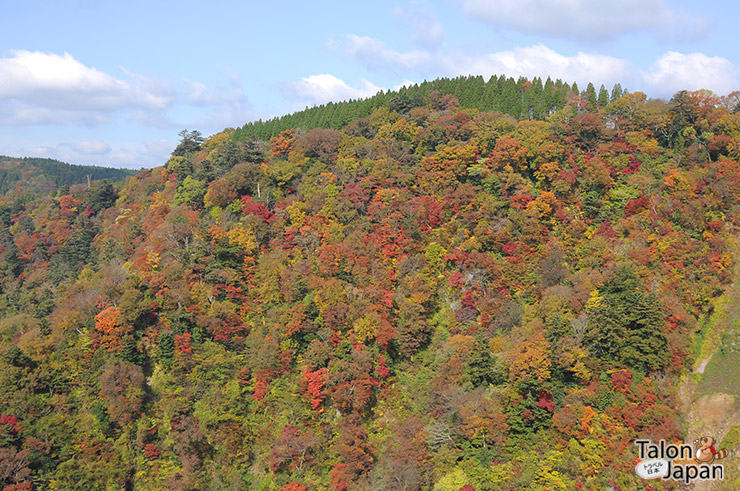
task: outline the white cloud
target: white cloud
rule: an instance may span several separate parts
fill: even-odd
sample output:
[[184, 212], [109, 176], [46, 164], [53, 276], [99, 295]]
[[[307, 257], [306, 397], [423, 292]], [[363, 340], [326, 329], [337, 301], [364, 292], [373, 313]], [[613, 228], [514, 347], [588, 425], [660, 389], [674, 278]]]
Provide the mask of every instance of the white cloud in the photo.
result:
[[12, 57], [0, 59], [0, 99], [14, 99], [24, 101], [42, 102], [47, 107], [75, 110], [83, 109], [110, 110], [130, 105], [163, 108], [171, 101], [170, 97], [163, 93], [154, 93], [148, 89], [149, 79], [129, 73], [135, 78], [135, 84], [117, 79], [94, 68], [87, 67], [66, 53], [62, 56], [40, 52], [12, 51]]
[[256, 116], [244, 92], [241, 79], [226, 68], [229, 80], [226, 85], [209, 86], [199, 81], [182, 80], [176, 83], [159, 77], [122, 68], [123, 78], [118, 78], [83, 64], [68, 53], [60, 54], [24, 51], [12, 51], [9, 57], [0, 59], [0, 125], [11, 126], [55, 125], [78, 125], [91, 127], [109, 124], [121, 117], [148, 126], [163, 129], [197, 126], [206, 131], [220, 131], [224, 124], [231, 126], [240, 125]]
[[[583, 86], [591, 81], [598, 88], [602, 83], [608, 88], [617, 83], [631, 90], [643, 90], [653, 97], [669, 98], [680, 90], [708, 89], [719, 95], [725, 95], [740, 88], [740, 68], [727, 59], [700, 53], [683, 54], [675, 51], [670, 51], [658, 57], [647, 70], [639, 70], [630, 60], [599, 54], [579, 52], [573, 55], [561, 54], [542, 44], [489, 53], [478, 53], [468, 50], [441, 50], [422, 52], [401, 53], [388, 48], [380, 41], [375, 39], [350, 35], [348, 43], [340, 47], [348, 54], [364, 64], [377, 67], [383, 71], [395, 71], [421, 78], [432, 72], [434, 77], [443, 76], [451, 77], [473, 75], [481, 75], [487, 78], [493, 75], [504, 75], [515, 78], [549, 77], [570, 83], [574, 81]], [[413, 83], [407, 78], [394, 89]]]
[[81, 103], [86, 106], [107, 107], [115, 107], [121, 104], [122, 95], [128, 90], [127, 84], [95, 69], [86, 67], [67, 53], [62, 56], [40, 52], [12, 51], [12, 58], [0, 59], [0, 98], [8, 98], [24, 100], [33, 99], [42, 99], [49, 105], [65, 108], [76, 107]]
[[456, 75], [479, 74], [485, 77], [502, 74], [516, 78], [523, 76], [529, 78], [537, 76], [544, 78], [561, 79], [569, 83], [575, 81], [581, 83], [593, 82], [597, 87], [601, 84], [609, 85], [619, 82], [623, 84], [634, 77], [634, 68], [628, 61], [608, 56], [580, 52], [573, 56], [562, 55], [543, 45], [539, 44], [534, 46], [476, 56], [445, 56], [442, 61], [446, 66], [446, 71]]
[[710, 57], [702, 53], [685, 54], [669, 51], [658, 58], [642, 75], [647, 89], [653, 94], [663, 97], [670, 97], [680, 90], [688, 90], [709, 89], [719, 95], [725, 95], [740, 87], [740, 69], [725, 58], [719, 57]]
[[0, 124], [12, 125], [68, 124], [97, 125], [109, 122], [113, 113], [122, 109], [135, 108], [142, 110], [163, 110], [173, 101], [172, 90], [165, 84], [148, 77], [128, 72], [129, 80], [122, 80], [81, 63], [68, 53], [61, 55], [50, 53], [23, 51], [11, 51], [11, 57], [0, 59]]
[[[121, 67], [119, 77], [83, 64], [68, 53], [60, 54], [26, 51], [11, 51], [4, 57], [0, 55], [0, 126], [6, 126], [10, 131], [0, 131], [0, 148], [9, 155], [26, 156], [44, 156], [72, 163], [134, 167], [162, 165], [178, 142], [162, 140], [146, 143], [126, 142], [110, 138], [111, 132], [96, 127], [107, 125], [122, 129], [121, 137], [126, 138], [124, 131], [131, 128], [131, 122], [146, 126], [145, 134], [160, 135], [164, 133], [151, 128], [164, 129], [173, 136], [174, 129], [197, 128], [207, 134], [220, 131], [226, 126], [239, 126], [257, 116], [244, 92], [242, 80], [227, 68], [228, 80], [222, 84], [199, 81], [175, 80], [137, 72]], [[82, 126], [84, 133], [65, 131], [68, 137], [54, 142], [24, 141], [23, 135], [35, 132], [19, 128], [30, 126]], [[52, 135], [43, 128], [42, 134]]]
[[[631, 90], [643, 90], [651, 96], [669, 98], [680, 90], [709, 89], [721, 96], [740, 88], [740, 68], [725, 58], [698, 53], [684, 54], [672, 50], [659, 56], [647, 70], [640, 70], [629, 60], [600, 54], [580, 52], [572, 55], [561, 54], [542, 44], [488, 53], [480, 53], [469, 49], [399, 52], [386, 47], [382, 41], [372, 38], [349, 35], [347, 44], [335, 46], [368, 67], [385, 72], [397, 72], [417, 79], [474, 75], [482, 75], [486, 79], [493, 75], [503, 75], [514, 78], [525, 77], [530, 79], [534, 77], [560, 79], [569, 83], [576, 82], [581, 86], [591, 82], [598, 88], [602, 83], [608, 88], [617, 83]], [[409, 78], [404, 78], [402, 82], [394, 87], [395, 90], [412, 83]], [[645, 0], [650, 4], [654, 0]]]
[[487, 78], [493, 75], [504, 75], [516, 78], [520, 76], [531, 78], [536, 76], [558, 78], [568, 82], [589, 83], [611, 85], [618, 82], [629, 87], [636, 78], [636, 70], [629, 61], [604, 55], [584, 53], [580, 52], [571, 56], [563, 55], [541, 44], [528, 47], [490, 53], [472, 53], [466, 50], [452, 51], [422, 52], [418, 51], [403, 53], [391, 50], [380, 41], [375, 39], [350, 35], [349, 41], [343, 48], [345, 52], [370, 68], [376, 68], [386, 71], [405, 73], [415, 70], [423, 77], [470, 75], [482, 75]]
[[349, 34], [343, 43], [331, 40], [328, 44], [330, 48], [341, 51], [359, 60], [370, 69], [378, 69], [398, 71], [416, 69], [435, 61], [432, 53], [426, 51], [416, 50], [404, 53], [386, 48], [383, 42], [374, 38]]
[[534, 34], [555, 36], [565, 38], [583, 40], [610, 40], [624, 33], [643, 31], [653, 31], [662, 36], [695, 39], [702, 37], [707, 32], [708, 22], [705, 18], [692, 16], [682, 11], [671, 8], [666, 0], [613, 0], [606, 2], [591, 0], [459, 0], [462, 4], [463, 10], [468, 17], [491, 23], [500, 27], [507, 27]]
[[331, 74], [320, 74], [302, 78], [300, 81], [287, 84], [288, 91], [299, 98], [308, 100], [315, 104], [322, 104], [331, 101], [339, 101], [343, 100], [370, 97], [383, 89], [362, 78], [362, 87], [358, 88], [350, 86], [342, 80]]

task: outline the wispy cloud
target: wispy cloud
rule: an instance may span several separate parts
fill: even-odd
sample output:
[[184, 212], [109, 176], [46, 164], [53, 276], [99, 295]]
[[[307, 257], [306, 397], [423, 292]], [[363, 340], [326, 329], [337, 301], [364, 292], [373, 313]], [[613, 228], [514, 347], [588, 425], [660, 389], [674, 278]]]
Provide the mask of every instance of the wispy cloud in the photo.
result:
[[531, 78], [536, 76], [560, 78], [566, 81], [589, 82], [609, 84], [635, 81], [636, 71], [630, 62], [610, 56], [580, 52], [571, 56], [563, 55], [542, 44], [490, 53], [477, 53], [466, 50], [447, 50], [400, 52], [387, 47], [382, 41], [373, 38], [348, 35], [346, 44], [333, 45], [368, 68], [381, 73], [402, 73], [407, 77], [414, 72], [420, 78], [426, 78], [431, 74], [435, 76], [482, 75], [486, 77], [503, 74], [517, 78], [521, 76]]
[[657, 56], [653, 64], [645, 70], [640, 70], [629, 60], [597, 53], [578, 52], [572, 55], [562, 54], [543, 44], [491, 52], [477, 52], [467, 49], [453, 49], [416, 50], [409, 52], [400, 52], [388, 47], [381, 40], [349, 34], [344, 44], [339, 43], [332, 45], [369, 69], [380, 74], [395, 73], [402, 74], [405, 84], [412, 78], [419, 79], [442, 76], [453, 77], [461, 75], [481, 75], [487, 78], [493, 75], [504, 75], [516, 78], [550, 77], [568, 82], [603, 84], [608, 87], [618, 83], [633, 90], [643, 90], [656, 97], [671, 97], [677, 90], [706, 88], [722, 96], [740, 87], [740, 68], [725, 58], [698, 53], [684, 54], [673, 50]]
[[292, 98], [307, 100], [311, 103], [316, 104], [322, 104], [331, 101], [338, 101], [356, 98], [364, 98], [372, 96], [383, 89], [362, 78], [360, 87], [353, 87], [349, 85], [343, 80], [331, 74], [319, 74], [305, 77], [299, 81], [286, 84], [286, 91]]
[[194, 105], [242, 103], [247, 99], [243, 88], [243, 83], [240, 77], [230, 69], [224, 69], [228, 78], [228, 85], [219, 85], [215, 87], [210, 87], [198, 81], [184, 80], [188, 84], [187, 97], [187, 101]]
[[691, 15], [682, 10], [669, 6], [667, 0], [612, 0], [607, 3], [590, 0], [459, 0], [466, 15], [470, 18], [486, 22], [500, 28], [509, 28], [531, 34], [542, 35], [585, 41], [609, 41], [621, 35], [641, 31], [652, 32], [661, 37], [695, 40], [704, 36], [708, 28], [708, 22], [706, 18]]
[[102, 141], [96, 140], [81, 140], [75, 142], [64, 144], [63, 145], [68, 147], [72, 150], [81, 154], [98, 155], [104, 155], [110, 153], [111, 149], [110, 145]]
[[378, 39], [366, 36], [359, 36], [355, 34], [349, 34], [341, 41], [330, 40], [327, 46], [331, 49], [342, 52], [356, 59], [371, 70], [385, 70], [395, 72], [402, 72], [417, 69], [434, 62], [434, 54], [425, 50], [417, 50], [406, 52], [399, 52], [386, 47], [384, 42]]
[[417, 7], [402, 7], [398, 6], [393, 11], [394, 17], [399, 21], [411, 27], [412, 31], [411, 40], [416, 43], [426, 48], [433, 48], [439, 46], [443, 41], [445, 34], [445, 30], [442, 24], [429, 12]]
[[244, 91], [242, 79], [230, 69], [225, 69], [229, 81], [228, 85], [218, 85], [214, 87], [210, 87], [198, 81], [185, 81], [188, 83], [187, 102], [202, 109], [207, 110], [207, 115], [189, 123], [187, 127], [194, 127], [212, 129], [216, 132], [225, 127], [232, 127], [241, 125], [248, 121], [256, 118], [257, 114]]

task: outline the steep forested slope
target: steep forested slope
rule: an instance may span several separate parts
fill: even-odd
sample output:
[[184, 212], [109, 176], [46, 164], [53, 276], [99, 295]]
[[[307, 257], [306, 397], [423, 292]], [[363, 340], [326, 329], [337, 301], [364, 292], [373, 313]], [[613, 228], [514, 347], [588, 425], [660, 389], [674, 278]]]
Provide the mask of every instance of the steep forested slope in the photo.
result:
[[286, 129], [264, 142], [232, 129], [203, 140], [196, 132], [187, 133], [165, 166], [131, 176], [120, 189], [104, 183], [2, 204], [0, 349], [0, 457], [0, 485], [21, 489], [152, 489], [439, 489], [639, 489], [646, 485], [633, 474], [636, 438], [676, 440], [683, 437], [675, 390], [677, 378], [691, 365], [702, 316], [730, 278], [740, 178], [740, 117], [731, 101], [702, 92], [679, 92], [671, 101], [649, 100], [639, 92], [601, 104], [571, 90], [563, 106], [540, 119], [517, 119], [507, 114], [419, 98], [397, 112], [384, 105], [341, 128]]

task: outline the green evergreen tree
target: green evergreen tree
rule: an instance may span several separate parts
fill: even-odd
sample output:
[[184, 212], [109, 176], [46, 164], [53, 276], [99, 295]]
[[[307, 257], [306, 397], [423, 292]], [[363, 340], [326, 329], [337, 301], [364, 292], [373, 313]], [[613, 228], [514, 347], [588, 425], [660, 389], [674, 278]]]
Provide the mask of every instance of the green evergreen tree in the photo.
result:
[[532, 81], [532, 85], [528, 90], [526, 97], [527, 105], [532, 108], [532, 117], [535, 119], [543, 119], [546, 113], [546, 107], [544, 101], [544, 89], [542, 79], [539, 77], [535, 77]]
[[616, 83], [613, 87], [610, 98], [610, 102], [613, 102], [621, 98], [624, 94], [620, 83]]
[[114, 205], [119, 196], [112, 183], [107, 180], [103, 180], [101, 181], [95, 181], [88, 190], [87, 194], [86, 203], [92, 210], [98, 213]]
[[593, 83], [589, 82], [586, 89], [585, 94], [585, 98], [592, 108], [595, 108], [597, 105], [597, 96], [595, 88]]
[[201, 133], [197, 130], [189, 131], [185, 129], [179, 133], [180, 141], [177, 147], [172, 151], [172, 156], [184, 156], [190, 153], [200, 150], [202, 144], [204, 139]]
[[491, 75], [491, 77], [485, 86], [482, 98], [481, 109], [485, 111], [499, 111], [500, 107], [499, 103], [500, 95], [500, 91], [497, 77]]
[[92, 246], [92, 242], [97, 232], [97, 227], [88, 226], [86, 226], [76, 229], [63, 245], [58, 254], [58, 256], [61, 260], [74, 269], [80, 265], [86, 263], [91, 260], [94, 253]]
[[570, 92], [570, 86], [566, 83], [564, 83], [558, 79], [555, 84], [554, 103], [555, 110], [561, 109], [566, 106], [568, 95]]
[[142, 365], [144, 361], [144, 357], [142, 353], [138, 350], [137, 343], [134, 336], [128, 336], [120, 352], [120, 357], [125, 361], [138, 365]]
[[476, 338], [474, 348], [471, 352], [467, 362], [467, 374], [471, 382], [474, 387], [500, 384], [505, 382], [506, 378], [504, 369], [501, 362], [499, 361], [489, 347], [485, 336], [479, 334]]
[[543, 118], [550, 114], [557, 106], [556, 95], [556, 88], [554, 83], [549, 75], [543, 86], [542, 104]]
[[502, 105], [501, 107], [502, 111], [516, 118], [520, 117], [522, 109], [522, 93], [520, 88], [517, 83], [512, 77], [506, 80], [502, 93]]
[[[569, 90], [569, 93], [571, 93], [575, 95], [581, 95], [579, 88], [576, 82], [575, 82], [570, 86]], [[565, 87], [567, 87], [567, 84], [565, 84]]]
[[609, 102], [609, 94], [604, 85], [602, 84], [600, 87], [598, 94], [597, 102], [599, 107], [605, 107]]
[[668, 361], [667, 338], [662, 326], [662, 312], [657, 298], [653, 293], [645, 294], [642, 290], [639, 278], [629, 267], [620, 267], [614, 278], [600, 289], [600, 297], [592, 301], [592, 305], [587, 308], [588, 326], [584, 341], [594, 355], [605, 361], [628, 367], [645, 371], [663, 369]]
[[171, 365], [174, 354], [174, 350], [175, 346], [174, 342], [174, 338], [172, 334], [168, 333], [169, 334], [161, 334], [158, 339], [159, 353], [159, 359], [162, 364], [167, 367]]

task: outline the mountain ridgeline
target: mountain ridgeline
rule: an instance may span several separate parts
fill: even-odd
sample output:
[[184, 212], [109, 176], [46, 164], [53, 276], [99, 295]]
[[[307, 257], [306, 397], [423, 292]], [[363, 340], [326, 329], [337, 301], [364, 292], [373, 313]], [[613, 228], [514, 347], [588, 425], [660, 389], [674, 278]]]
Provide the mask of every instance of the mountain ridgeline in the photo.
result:
[[[580, 96], [577, 84], [570, 85], [558, 79], [554, 83], [549, 77], [543, 82], [538, 76], [531, 81], [524, 78], [515, 79], [501, 75], [492, 77], [486, 82], [482, 76], [459, 77], [452, 79], [444, 78], [403, 87], [396, 91], [382, 91], [371, 98], [319, 105], [266, 121], [250, 122], [235, 131], [233, 137], [237, 141], [247, 138], [268, 139], [287, 129], [300, 128], [307, 130], [319, 127], [341, 129], [354, 120], [370, 116], [378, 107], [386, 107], [400, 114], [407, 113], [411, 108], [428, 105], [433, 109], [451, 109], [455, 107], [500, 112], [518, 119], [535, 119], [542, 120], [567, 104], [569, 95]], [[583, 99], [593, 106], [604, 106], [628, 93], [619, 83], [615, 84], [610, 93], [602, 84], [598, 90], [590, 82], [583, 94]]]
[[139, 171], [95, 166], [90, 166], [69, 164], [52, 159], [40, 158], [14, 158], [0, 155], [0, 193], [4, 193], [16, 186], [30, 187], [32, 192], [41, 193], [76, 184], [88, 183], [93, 180], [100, 180], [105, 179], [115, 182], [123, 182], [125, 178], [135, 174]]
[[444, 491], [593, 489], [665, 489], [671, 481], [643, 481], [634, 472], [637, 439], [687, 440], [676, 388], [700, 351], [713, 302], [733, 280], [740, 193], [740, 118], [737, 93], [720, 98], [706, 91], [679, 92], [670, 100], [647, 99], [646, 94], [577, 88], [556, 81], [467, 78], [429, 82], [365, 100], [328, 105], [205, 137], [186, 130], [168, 162], [114, 185], [107, 181], [14, 199], [12, 187], [0, 204], [0, 408], [0, 489], [166, 490], [241, 489], [294, 491], [387, 489]]

